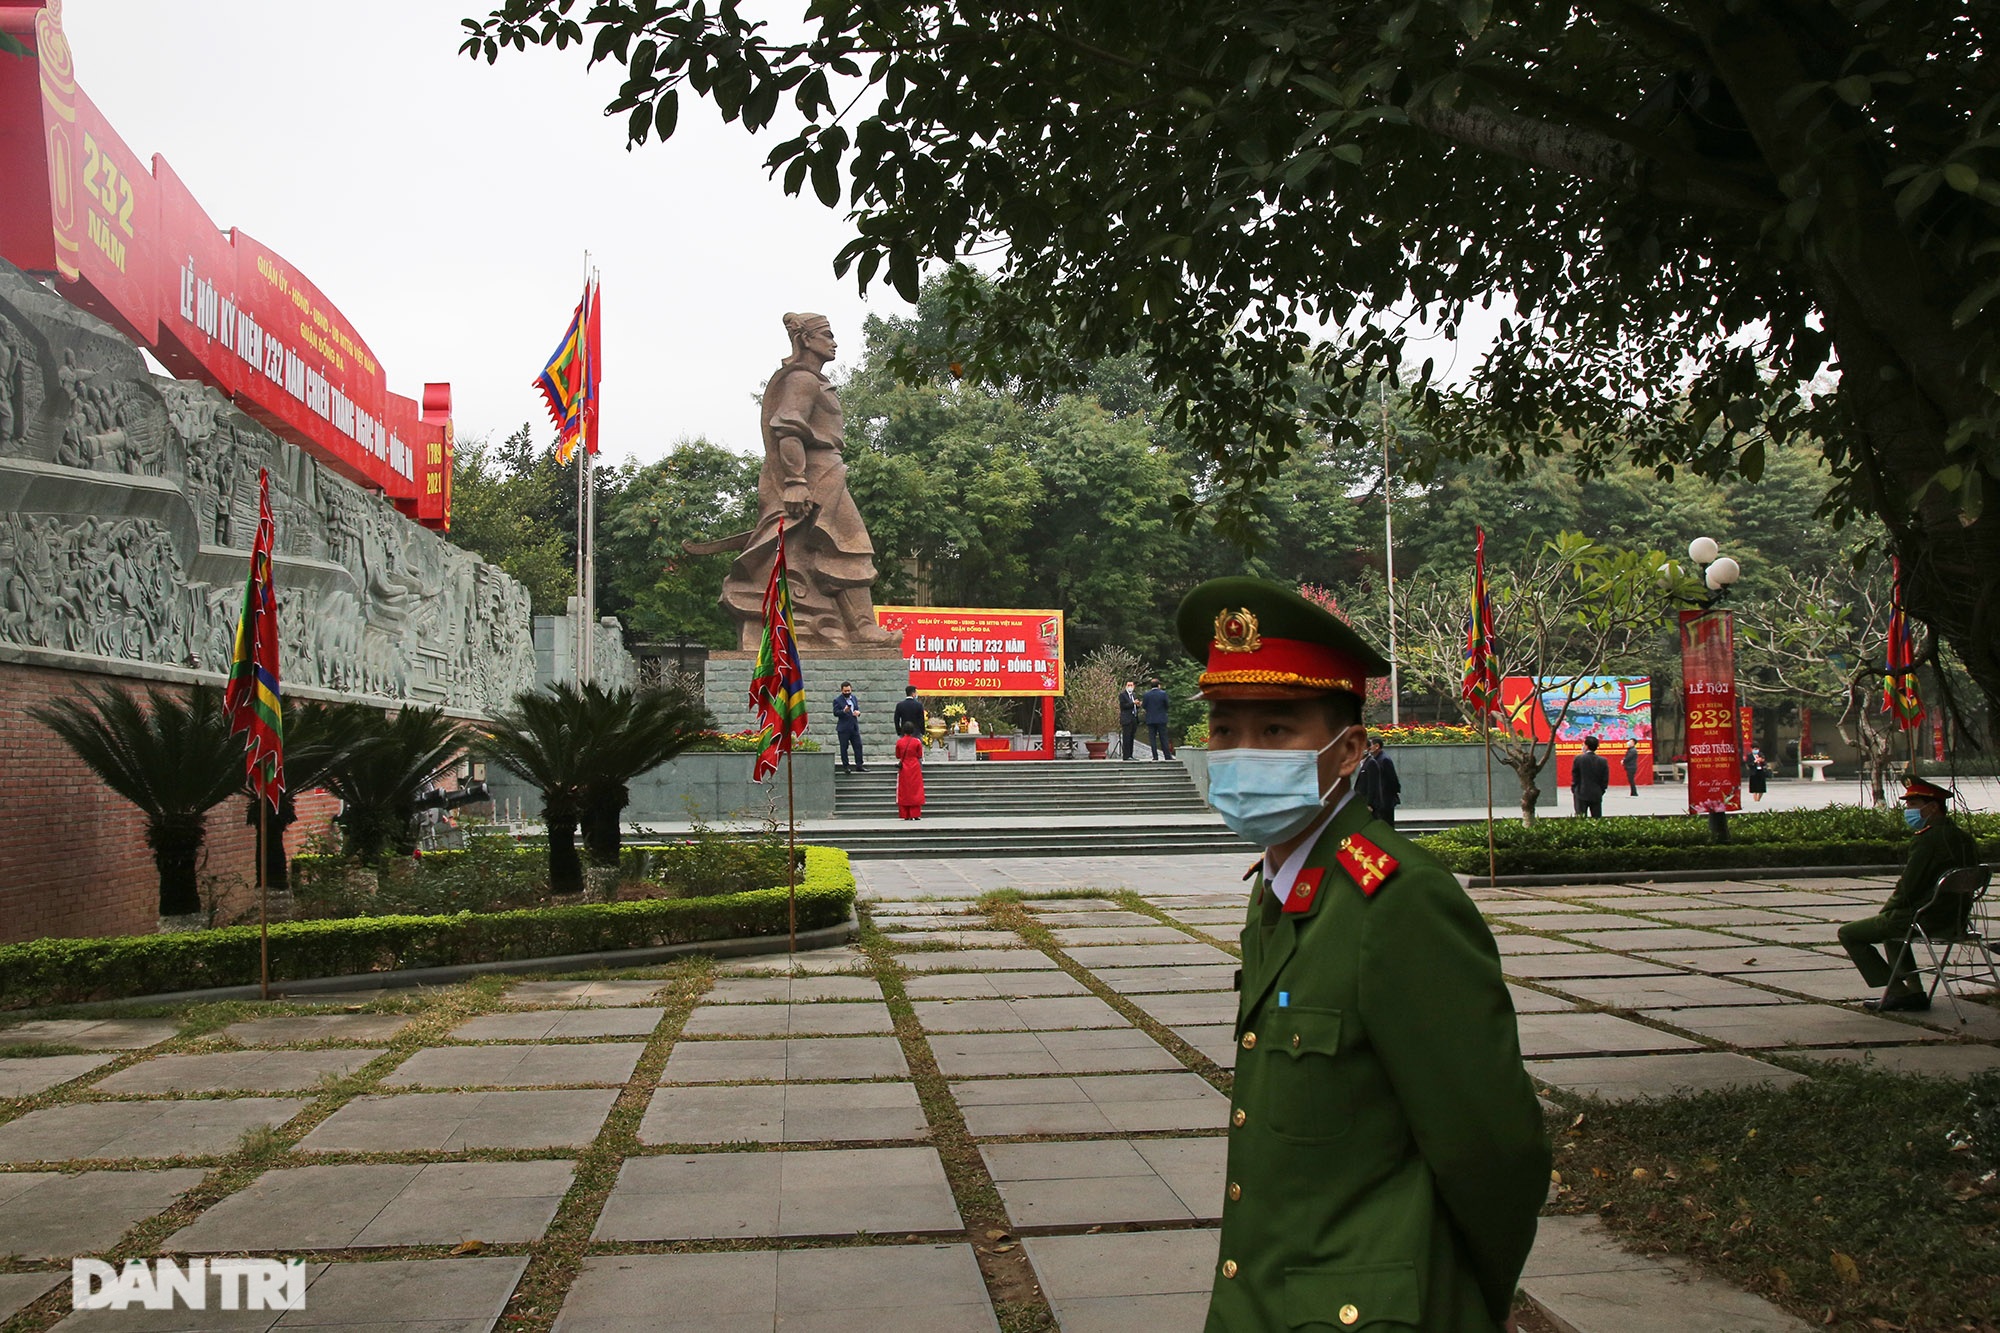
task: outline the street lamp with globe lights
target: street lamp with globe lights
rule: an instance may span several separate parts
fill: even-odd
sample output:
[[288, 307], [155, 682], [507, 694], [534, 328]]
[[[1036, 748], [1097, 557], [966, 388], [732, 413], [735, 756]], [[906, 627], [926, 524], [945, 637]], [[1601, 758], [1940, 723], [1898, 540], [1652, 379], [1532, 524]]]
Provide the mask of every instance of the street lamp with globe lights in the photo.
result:
[[[1684, 591], [1681, 598], [1697, 609], [1682, 612], [1680, 634], [1683, 657], [1683, 688], [1690, 808], [1695, 805], [1696, 771], [1695, 737], [1698, 732], [1713, 734], [1727, 727], [1728, 752], [1738, 755], [1729, 797], [1710, 796], [1705, 805], [1712, 835], [1717, 842], [1728, 841], [1727, 802], [1739, 802], [1741, 764], [1732, 631], [1728, 612], [1715, 610], [1742, 576], [1740, 562], [1723, 554], [1717, 541], [1704, 535], [1688, 543], [1688, 559], [1699, 568], [1705, 594]], [[1713, 647], [1714, 629], [1691, 637], [1690, 625], [1713, 614], [1722, 617], [1720, 650]], [[1693, 670], [1698, 660], [1702, 670]]]

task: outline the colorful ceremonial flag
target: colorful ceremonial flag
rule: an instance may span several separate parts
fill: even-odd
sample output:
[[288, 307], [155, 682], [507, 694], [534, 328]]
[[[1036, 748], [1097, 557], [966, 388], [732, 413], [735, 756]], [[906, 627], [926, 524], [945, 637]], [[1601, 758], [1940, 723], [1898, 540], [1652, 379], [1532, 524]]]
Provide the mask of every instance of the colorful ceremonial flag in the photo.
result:
[[779, 519], [775, 557], [763, 604], [763, 634], [749, 695], [751, 709], [759, 715], [764, 744], [753, 766], [753, 781], [761, 782], [777, 770], [780, 755], [791, 752], [794, 740], [807, 727], [807, 709], [799, 657], [792, 628], [792, 612], [784, 550], [784, 525]]
[[1916, 644], [1903, 604], [1900, 562], [1892, 559], [1892, 611], [1887, 634], [1883, 705], [1884, 711], [1895, 716], [1900, 729], [1906, 731], [1917, 727], [1925, 717], [1916, 670]]
[[598, 423], [601, 333], [601, 308], [598, 284], [589, 282], [560, 343], [536, 381], [557, 430], [557, 461], [568, 464], [580, 440], [591, 454], [598, 452]]
[[1475, 565], [1472, 604], [1467, 623], [1464, 673], [1461, 695], [1463, 699], [1472, 703], [1482, 717], [1489, 715], [1501, 705], [1502, 689], [1501, 676], [1494, 639], [1492, 612], [1484, 574], [1484, 528], [1476, 528]]
[[271, 563], [275, 544], [275, 524], [270, 504], [267, 471], [260, 469], [259, 517], [224, 703], [231, 733], [247, 732], [246, 771], [253, 794], [277, 809], [284, 790], [282, 720], [277, 603]]

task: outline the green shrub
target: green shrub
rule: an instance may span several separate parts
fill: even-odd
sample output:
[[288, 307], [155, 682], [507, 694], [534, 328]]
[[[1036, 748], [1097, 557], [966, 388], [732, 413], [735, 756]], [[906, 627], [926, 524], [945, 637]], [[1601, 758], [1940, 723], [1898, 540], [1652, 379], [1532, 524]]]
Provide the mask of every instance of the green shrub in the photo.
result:
[[[728, 895], [559, 906], [483, 914], [381, 916], [279, 923], [270, 928], [271, 978], [277, 981], [643, 948], [756, 935], [783, 934], [787, 927], [787, 888], [781, 885]], [[76, 939], [51, 938], [0, 947], [0, 1007], [27, 1007], [255, 983], [259, 975], [259, 932], [255, 925], [176, 934]], [[797, 895], [799, 930], [816, 929], [844, 922], [852, 908], [855, 882], [844, 851], [810, 846]]]
[[[1815, 811], [1765, 812], [1730, 817], [1730, 842], [1713, 843], [1705, 816], [1619, 817], [1599, 820], [1545, 819], [1530, 827], [1511, 821], [1494, 825], [1497, 866], [1500, 874], [1550, 874], [1668, 870], [1718, 870], [1797, 866], [1822, 867], [1898, 864], [1906, 857], [1911, 835], [1897, 812], [1848, 807], [1831, 807]], [[1482, 875], [1487, 869], [1486, 829], [1484, 823], [1465, 825], [1415, 839], [1456, 872]], [[1957, 821], [1978, 839], [1985, 858], [2000, 861], [2000, 815], [1965, 815]]]
[[[764, 748], [765, 742], [762, 732], [747, 730], [733, 733], [706, 731], [683, 753], [716, 752], [756, 754]], [[809, 737], [794, 737], [793, 749], [801, 753], [813, 753], [822, 750], [821, 744]]]

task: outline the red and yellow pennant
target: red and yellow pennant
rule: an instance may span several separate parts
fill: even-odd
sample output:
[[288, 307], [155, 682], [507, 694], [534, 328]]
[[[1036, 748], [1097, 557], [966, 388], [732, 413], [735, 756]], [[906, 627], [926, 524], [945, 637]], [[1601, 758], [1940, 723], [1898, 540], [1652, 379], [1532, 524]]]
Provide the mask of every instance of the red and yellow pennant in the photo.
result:
[[267, 471], [261, 468], [259, 517], [224, 703], [231, 733], [247, 732], [246, 771], [253, 794], [278, 810], [284, 790], [282, 708], [279, 657], [278, 612], [271, 561], [275, 545], [275, 523], [270, 504]]
[[1502, 683], [1494, 640], [1493, 616], [1484, 574], [1484, 528], [1476, 528], [1475, 563], [1472, 603], [1467, 623], [1464, 659], [1465, 665], [1461, 694], [1463, 699], [1472, 703], [1482, 718], [1489, 717], [1501, 705]]
[[580, 441], [591, 455], [598, 451], [598, 424], [601, 324], [601, 302], [597, 282], [589, 282], [557, 349], [535, 382], [543, 396], [557, 433], [556, 450], [558, 461], [567, 465]]

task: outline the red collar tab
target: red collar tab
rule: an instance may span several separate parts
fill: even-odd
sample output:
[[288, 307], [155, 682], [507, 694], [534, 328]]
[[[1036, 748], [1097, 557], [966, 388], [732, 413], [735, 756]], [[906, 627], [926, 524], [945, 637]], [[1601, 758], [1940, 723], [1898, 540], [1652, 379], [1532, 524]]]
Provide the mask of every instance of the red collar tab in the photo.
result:
[[1301, 869], [1282, 908], [1284, 914], [1300, 914], [1309, 910], [1317, 899], [1324, 873], [1323, 867]]
[[1347, 835], [1340, 845], [1337, 858], [1339, 865], [1354, 879], [1366, 896], [1372, 898], [1376, 892], [1397, 870], [1399, 862], [1359, 833]]

